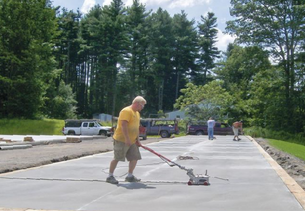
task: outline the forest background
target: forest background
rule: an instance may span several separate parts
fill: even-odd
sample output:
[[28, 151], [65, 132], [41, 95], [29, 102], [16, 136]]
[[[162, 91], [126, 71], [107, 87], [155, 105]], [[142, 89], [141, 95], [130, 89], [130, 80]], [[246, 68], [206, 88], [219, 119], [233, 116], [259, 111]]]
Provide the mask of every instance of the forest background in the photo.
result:
[[171, 17], [167, 11], [160, 8], [155, 12], [147, 11], [144, 5], [135, 0], [132, 6], [126, 8], [120, 0], [113, 0], [109, 6], [95, 6], [84, 16], [78, 11], [68, 11], [64, 8], [55, 8], [50, 0], [0, 0], [0, 118], [19, 118], [28, 119], [51, 118], [59, 119], [74, 118], [92, 118], [93, 114], [104, 113], [116, 116], [122, 107], [129, 105], [136, 95], [143, 95], [148, 103], [142, 113], [143, 117], [178, 109], [186, 110], [192, 120], [206, 120], [210, 115], [220, 121], [231, 122], [242, 119], [247, 127], [257, 127], [280, 132], [295, 134], [302, 138], [305, 134], [305, 93], [304, 89], [305, 33], [305, 0], [231, 0], [231, 14], [235, 19], [227, 22], [226, 33], [236, 36], [235, 43], [229, 44], [225, 52], [219, 51], [215, 46], [217, 39], [217, 17], [211, 12], [201, 17], [201, 21], [188, 20], [187, 15], [184, 11]]

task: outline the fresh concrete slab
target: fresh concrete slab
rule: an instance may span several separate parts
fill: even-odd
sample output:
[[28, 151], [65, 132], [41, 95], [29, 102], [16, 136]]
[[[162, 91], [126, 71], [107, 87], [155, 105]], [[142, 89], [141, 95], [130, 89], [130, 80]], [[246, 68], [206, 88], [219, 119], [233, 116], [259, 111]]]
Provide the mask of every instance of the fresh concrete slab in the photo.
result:
[[[148, 151], [141, 149], [143, 160], [139, 161], [134, 173], [138, 177], [142, 179], [142, 183], [130, 183], [124, 182], [128, 166], [128, 162], [120, 162], [115, 172], [116, 178], [120, 181], [119, 185], [112, 185], [105, 182], [107, 175], [109, 164], [114, 154], [110, 152], [21, 171], [4, 174], [0, 175], [0, 207], [11, 208], [25, 208], [51, 210], [75, 210], [98, 211], [104, 210], [119, 211], [123, 210], [144, 211], [224, 211], [304, 211], [303, 208], [252, 140], [243, 136], [241, 142], [232, 141], [233, 136], [219, 136], [213, 141], [207, 139], [207, 136], [185, 136], [147, 145], [156, 152], [187, 168], [192, 168], [195, 174], [203, 174], [207, 173], [210, 177], [211, 186], [187, 186], [189, 178], [184, 171], [176, 166], [171, 167], [165, 163], [157, 156]], [[180, 160], [178, 156], [183, 156], [187, 159]]]

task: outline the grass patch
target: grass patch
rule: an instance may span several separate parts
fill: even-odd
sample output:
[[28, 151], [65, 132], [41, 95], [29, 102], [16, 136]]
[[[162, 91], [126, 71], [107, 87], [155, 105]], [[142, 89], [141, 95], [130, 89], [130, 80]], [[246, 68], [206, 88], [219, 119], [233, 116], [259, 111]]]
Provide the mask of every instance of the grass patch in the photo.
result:
[[270, 145], [271, 145], [276, 148], [280, 150], [288, 153], [301, 159], [305, 161], [305, 146], [300, 144], [283, 141], [274, 139], [268, 139]]
[[258, 127], [252, 127], [248, 128], [244, 128], [244, 130], [245, 134], [249, 135], [255, 138], [256, 137], [260, 137], [264, 138], [280, 140], [284, 140], [287, 142], [298, 144], [305, 146], [305, 133], [292, 134], [285, 131], [276, 131], [264, 128]]
[[0, 119], [0, 134], [11, 135], [62, 135], [62, 129], [64, 126], [64, 120], [49, 119], [37, 120], [30, 120], [10, 119]]

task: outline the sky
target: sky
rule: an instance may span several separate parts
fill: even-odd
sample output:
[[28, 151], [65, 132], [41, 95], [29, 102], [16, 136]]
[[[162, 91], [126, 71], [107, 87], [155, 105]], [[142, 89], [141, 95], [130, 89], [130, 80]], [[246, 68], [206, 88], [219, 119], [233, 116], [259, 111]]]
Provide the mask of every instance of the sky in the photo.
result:
[[[148, 11], [152, 9], [152, 12], [156, 12], [159, 7], [168, 12], [172, 16], [175, 14], [179, 14], [183, 9], [185, 12], [189, 20], [194, 19], [196, 23], [201, 20], [201, 16], [205, 16], [209, 12], [213, 12], [217, 18], [218, 37], [218, 41], [216, 45], [220, 51], [225, 51], [228, 44], [233, 42], [234, 38], [229, 35], [224, 34], [225, 29], [226, 25], [226, 21], [234, 19], [230, 15], [229, 11], [230, 5], [230, 0], [140, 0], [140, 2], [146, 6], [146, 10]], [[109, 5], [112, 0], [52, 0], [54, 6], [59, 6], [67, 8], [69, 10], [77, 11], [78, 8], [85, 15], [96, 3], [102, 6]], [[133, 0], [123, 0], [125, 6], [131, 6]]]

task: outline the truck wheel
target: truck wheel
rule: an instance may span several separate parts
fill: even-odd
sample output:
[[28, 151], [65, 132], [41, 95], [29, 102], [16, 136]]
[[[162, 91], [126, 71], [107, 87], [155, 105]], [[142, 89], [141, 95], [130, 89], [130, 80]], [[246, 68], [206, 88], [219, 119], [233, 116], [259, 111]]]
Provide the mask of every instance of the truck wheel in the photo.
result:
[[100, 130], [99, 133], [99, 135], [102, 135], [107, 136], [107, 132], [103, 130]]
[[75, 131], [68, 131], [68, 135], [75, 135]]
[[161, 131], [160, 134], [162, 138], [168, 138], [169, 137], [169, 133], [166, 131]]
[[204, 135], [203, 131], [196, 131], [196, 135]]

